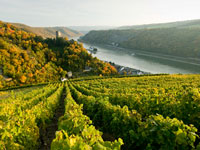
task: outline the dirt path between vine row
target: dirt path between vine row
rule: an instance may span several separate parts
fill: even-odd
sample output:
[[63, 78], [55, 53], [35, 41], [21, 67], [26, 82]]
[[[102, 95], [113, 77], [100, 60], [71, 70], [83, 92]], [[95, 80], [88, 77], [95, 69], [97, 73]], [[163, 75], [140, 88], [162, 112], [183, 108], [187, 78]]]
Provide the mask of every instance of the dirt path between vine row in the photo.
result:
[[41, 144], [39, 148], [39, 150], [50, 150], [51, 146], [51, 143], [54, 138], [55, 138], [55, 134], [58, 128], [58, 121], [59, 117], [60, 117], [64, 115], [65, 108], [64, 104], [64, 100], [66, 96], [66, 92], [65, 92], [66, 90], [64, 89], [60, 100], [59, 105], [55, 112], [54, 116], [51, 121], [50, 124], [47, 125], [46, 130], [40, 130], [40, 136], [41, 134], [40, 138]]

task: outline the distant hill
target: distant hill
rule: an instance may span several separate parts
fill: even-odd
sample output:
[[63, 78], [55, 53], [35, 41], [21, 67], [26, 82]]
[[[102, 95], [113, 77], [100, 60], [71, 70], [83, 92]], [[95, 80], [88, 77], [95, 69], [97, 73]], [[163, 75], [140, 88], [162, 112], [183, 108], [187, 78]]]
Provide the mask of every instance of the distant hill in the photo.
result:
[[77, 37], [82, 35], [83, 34], [79, 32], [69, 28], [65, 27], [32, 27], [24, 24], [16, 23], [10, 23], [15, 26], [16, 26], [16, 27], [28, 32], [31, 32], [38, 35], [43, 37], [44, 38], [53, 38], [55, 37], [55, 33], [56, 31], [60, 31], [61, 32], [61, 36], [64, 37]]
[[147, 29], [162, 28], [200, 28], [200, 19], [196, 19], [198, 20], [192, 20], [182, 21], [172, 22], [166, 23], [150, 24], [139, 25], [127, 26], [122, 26], [116, 29]]
[[200, 58], [200, 20], [189, 20], [191, 21], [186, 21], [170, 23], [162, 24], [156, 24], [136, 26], [132, 26], [128, 29], [124, 29], [120, 28], [121, 29], [110, 30], [92, 31], [87, 34], [80, 40], [91, 43], [111, 45], [117, 46], [129, 49], [130, 51], [134, 50], [139, 50], [158, 53], [178, 56], [185, 57]]
[[69, 26], [69, 28], [80, 32], [83, 34], [87, 34], [89, 32], [93, 30], [107, 30], [116, 28], [118, 27], [112, 26]]

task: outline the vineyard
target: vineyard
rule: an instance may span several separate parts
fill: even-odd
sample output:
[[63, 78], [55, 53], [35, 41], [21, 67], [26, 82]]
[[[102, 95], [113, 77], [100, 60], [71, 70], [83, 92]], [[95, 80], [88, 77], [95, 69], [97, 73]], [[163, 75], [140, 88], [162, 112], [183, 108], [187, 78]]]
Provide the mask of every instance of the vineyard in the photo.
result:
[[138, 149], [155, 150], [159, 149], [164, 150], [183, 150], [200, 149], [200, 141], [199, 136], [200, 124], [200, 75], [157, 75], [153, 76], [125, 77], [97, 77], [74, 79], [68, 81], [64, 83], [55, 83], [31, 87], [19, 90], [5, 91], [0, 92], [0, 150], [26, 150], [45, 149], [60, 150], [64, 149], [83, 150], [101, 150]]

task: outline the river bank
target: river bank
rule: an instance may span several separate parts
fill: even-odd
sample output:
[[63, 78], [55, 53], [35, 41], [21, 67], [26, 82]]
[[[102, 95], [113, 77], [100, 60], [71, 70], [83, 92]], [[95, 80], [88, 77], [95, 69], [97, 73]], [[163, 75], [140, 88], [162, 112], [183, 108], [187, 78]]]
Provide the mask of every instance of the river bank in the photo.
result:
[[[122, 75], [126, 74], [127, 75], [140, 75], [151, 74], [153, 73], [143, 71], [138, 69], [136, 69], [129, 67], [120, 65], [113, 62], [109, 62], [104, 60], [102, 61], [107, 62], [109, 63], [116, 68], [119, 74]], [[87, 49], [89, 53], [94, 54], [96, 54], [98, 50], [94, 53], [95, 52], [92, 52], [88, 49]], [[84, 42], [80, 40], [79, 39], [78, 37], [73, 40], [75, 40], [80, 42]], [[90, 44], [89, 42], [88, 44]]]
[[[120, 75], [139, 75], [152, 74], [149, 72], [147, 72], [132, 68], [124, 66], [119, 65], [111, 62], [109, 62], [111, 65], [115, 67]], [[106, 60], [105, 62], [107, 62]]]
[[78, 41], [88, 44], [92, 44], [103, 47], [112, 49], [121, 51], [125, 51], [131, 54], [132, 55], [136, 55], [134, 54], [144, 56], [157, 58], [164, 59], [171, 61], [182, 63], [198, 66], [200, 66], [200, 59], [188, 57], [188, 58], [177, 56], [164, 54], [160, 53], [150, 52], [142, 50], [136, 50], [125, 48], [110, 44], [106, 44], [90, 43], [86, 41], [80, 40]]
[[194, 60], [190, 58], [187, 58], [191, 60], [187, 62], [186, 58], [183, 58], [175, 56], [171, 56], [162, 54], [158, 54], [136, 50], [131, 50], [124, 48], [114, 46], [110, 45], [106, 45], [90, 43], [83, 41], [79, 41], [82, 42], [84, 47], [88, 49], [91, 45], [92, 46], [96, 47], [98, 50], [96, 54], [92, 54], [93, 56], [98, 58], [101, 60], [105, 60], [109, 62], [113, 62], [122, 66], [133, 68], [136, 70], [140, 70], [144, 72], [149, 72], [153, 74], [165, 73], [170, 74], [199, 74], [200, 72], [200, 61], [198, 64], [198, 60]]

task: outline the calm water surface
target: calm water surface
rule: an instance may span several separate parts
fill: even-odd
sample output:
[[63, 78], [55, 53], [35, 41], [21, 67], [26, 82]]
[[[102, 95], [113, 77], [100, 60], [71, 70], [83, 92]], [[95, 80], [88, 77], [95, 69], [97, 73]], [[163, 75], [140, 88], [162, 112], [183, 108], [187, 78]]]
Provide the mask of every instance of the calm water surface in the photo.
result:
[[194, 74], [200, 73], [200, 65], [193, 65], [185, 63], [178, 62], [164, 58], [154, 57], [151, 55], [146, 54], [144, 55], [141, 54], [136, 51], [130, 52], [131, 51], [122, 50], [111, 47], [98, 45], [94, 45], [83, 43], [84, 47], [87, 49], [91, 46], [97, 47], [98, 51], [96, 54], [91, 54], [94, 56], [100, 59], [100, 60], [109, 61], [113, 62], [120, 65], [137, 69], [147, 72], [154, 73], [168, 73], [172, 74], [176, 73], [187, 74], [191, 74], [196, 73]]

